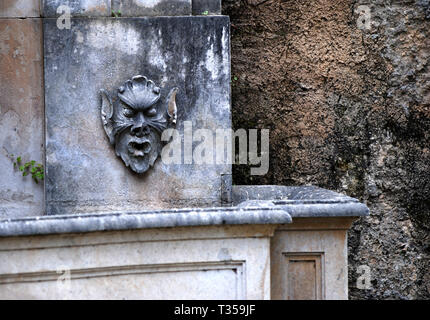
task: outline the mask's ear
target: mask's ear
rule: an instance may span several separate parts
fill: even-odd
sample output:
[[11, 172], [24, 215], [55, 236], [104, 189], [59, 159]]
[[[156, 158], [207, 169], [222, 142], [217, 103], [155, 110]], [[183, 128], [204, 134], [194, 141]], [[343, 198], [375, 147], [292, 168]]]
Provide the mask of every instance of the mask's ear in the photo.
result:
[[174, 125], [176, 124], [177, 116], [176, 96], [176, 94], [178, 90], [178, 88], [174, 87], [170, 92], [168, 96], [168, 104], [167, 113], [169, 117], [169, 122]]
[[113, 106], [112, 101], [109, 95], [104, 89], [100, 90], [101, 100], [101, 118], [104, 129], [108, 137], [111, 144], [114, 144], [113, 127], [112, 119], [113, 111]]

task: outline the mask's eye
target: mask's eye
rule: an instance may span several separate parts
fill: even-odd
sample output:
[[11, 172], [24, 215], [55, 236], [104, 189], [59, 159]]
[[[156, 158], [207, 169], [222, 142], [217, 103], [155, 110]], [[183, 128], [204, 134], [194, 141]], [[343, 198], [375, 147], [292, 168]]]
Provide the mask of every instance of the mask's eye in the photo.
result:
[[156, 115], [157, 113], [157, 109], [156, 111], [155, 107], [153, 107], [151, 108], [146, 111], [146, 115], [152, 117]]
[[135, 110], [127, 106], [124, 106], [123, 108], [123, 112], [124, 116], [129, 117], [131, 117], [135, 116], [136, 113]]

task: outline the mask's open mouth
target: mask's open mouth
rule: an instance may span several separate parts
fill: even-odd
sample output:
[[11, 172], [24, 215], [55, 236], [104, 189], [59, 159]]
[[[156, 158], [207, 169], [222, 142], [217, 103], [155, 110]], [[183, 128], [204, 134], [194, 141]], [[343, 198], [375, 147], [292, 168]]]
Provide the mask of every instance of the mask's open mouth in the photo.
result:
[[137, 142], [133, 141], [135, 142], [130, 142], [128, 145], [128, 150], [131, 155], [135, 157], [142, 157], [149, 153], [151, 150], [151, 146], [150, 142], [146, 141], [142, 142]]

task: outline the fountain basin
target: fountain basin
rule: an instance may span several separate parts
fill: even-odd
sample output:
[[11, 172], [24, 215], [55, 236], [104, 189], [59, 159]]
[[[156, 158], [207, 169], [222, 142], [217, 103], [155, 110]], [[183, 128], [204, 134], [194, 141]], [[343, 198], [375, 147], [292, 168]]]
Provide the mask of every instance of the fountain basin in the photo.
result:
[[48, 216], [5, 220], [0, 221], [0, 297], [4, 299], [347, 299], [347, 231], [354, 220], [369, 213], [367, 207], [356, 200], [330, 191], [313, 187], [252, 186], [232, 186], [232, 207], [150, 210], [135, 212], [114, 212]]

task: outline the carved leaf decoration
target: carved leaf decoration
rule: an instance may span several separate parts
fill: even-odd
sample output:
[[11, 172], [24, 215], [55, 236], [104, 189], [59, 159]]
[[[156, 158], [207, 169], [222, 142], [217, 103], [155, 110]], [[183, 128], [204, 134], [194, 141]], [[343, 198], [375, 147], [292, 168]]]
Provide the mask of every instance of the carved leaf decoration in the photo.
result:
[[111, 144], [114, 144], [113, 125], [112, 121], [113, 109], [113, 104], [111, 99], [109, 95], [104, 89], [100, 90], [101, 100], [101, 118], [104, 129], [108, 137]]
[[134, 108], [146, 108], [153, 105], [159, 100], [160, 96], [160, 88], [156, 86], [154, 82], [148, 79], [144, 76], [139, 75], [134, 77], [130, 80], [126, 81], [125, 86], [120, 87], [119, 90], [118, 97], [124, 102]]
[[170, 123], [175, 124], [176, 124], [177, 116], [176, 96], [176, 94], [178, 90], [178, 88], [174, 87], [170, 92], [168, 96], [168, 106], [167, 111], [169, 118]]

